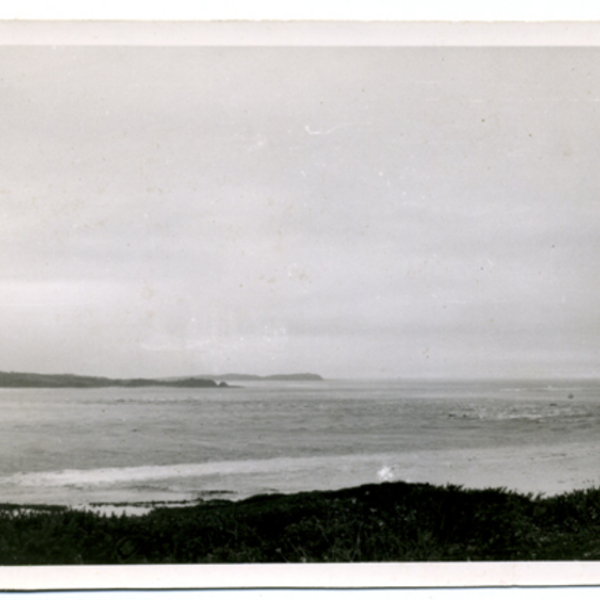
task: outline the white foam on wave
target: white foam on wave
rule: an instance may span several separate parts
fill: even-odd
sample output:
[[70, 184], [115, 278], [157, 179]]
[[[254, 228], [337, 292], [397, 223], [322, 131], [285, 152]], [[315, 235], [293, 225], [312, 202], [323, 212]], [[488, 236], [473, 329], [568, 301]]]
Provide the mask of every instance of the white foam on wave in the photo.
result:
[[[386, 481], [424, 482], [440, 485], [450, 483], [472, 487], [503, 487], [524, 492], [553, 494], [599, 484], [596, 458], [598, 447], [591, 451], [589, 443], [565, 443], [558, 446], [499, 447], [471, 449], [437, 450], [370, 455], [321, 456], [298, 458], [283, 457], [259, 460], [227, 461], [208, 463], [23, 473], [0, 478], [0, 497], [4, 497], [4, 502], [33, 502], [42, 500], [46, 503], [64, 504], [98, 502], [127, 502], [143, 500], [194, 500], [213, 489], [215, 497], [239, 498], [270, 492], [292, 493], [302, 491], [333, 489]], [[215, 490], [230, 490], [218, 494]]]
[[482, 421], [535, 421], [553, 419], [570, 419], [593, 418], [595, 415], [588, 409], [580, 407], [575, 407], [553, 403], [540, 406], [514, 406], [508, 407], [467, 405], [448, 413], [448, 417], [454, 419], [466, 419]]
[[284, 473], [289, 476], [297, 472], [324, 469], [335, 469], [348, 470], [374, 463], [380, 468], [383, 457], [367, 456], [350, 456], [322, 457], [288, 458], [274, 458], [270, 459], [165, 465], [160, 466], [150, 465], [133, 467], [20, 473], [0, 478], [0, 485], [14, 485], [28, 487], [72, 486], [81, 487], [113, 485], [123, 483], [127, 484], [162, 480], [204, 477], [215, 475], [221, 476], [232, 475], [246, 475], [270, 473]]
[[394, 477], [394, 469], [389, 466], [385, 465], [377, 472], [378, 480], [381, 482], [386, 482], [393, 481]]

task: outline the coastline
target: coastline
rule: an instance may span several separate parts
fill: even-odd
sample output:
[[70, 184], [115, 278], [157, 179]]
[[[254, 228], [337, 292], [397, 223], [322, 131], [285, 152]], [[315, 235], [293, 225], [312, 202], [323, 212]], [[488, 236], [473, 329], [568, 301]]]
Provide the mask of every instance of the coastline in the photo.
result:
[[443, 486], [449, 484], [473, 489], [502, 488], [523, 494], [556, 495], [600, 485], [600, 476], [597, 469], [597, 444], [589, 442], [564, 442], [556, 445], [509, 446], [486, 448], [427, 450], [385, 454], [318, 457], [280, 458], [257, 461], [231, 461], [115, 469], [72, 470], [46, 472], [18, 473], [0, 479], [0, 495], [4, 504], [27, 505], [116, 506], [119, 512], [140, 513], [139, 507], [182, 505], [214, 499], [241, 500], [262, 493], [294, 494], [309, 490], [328, 491], [384, 482], [403, 482]]

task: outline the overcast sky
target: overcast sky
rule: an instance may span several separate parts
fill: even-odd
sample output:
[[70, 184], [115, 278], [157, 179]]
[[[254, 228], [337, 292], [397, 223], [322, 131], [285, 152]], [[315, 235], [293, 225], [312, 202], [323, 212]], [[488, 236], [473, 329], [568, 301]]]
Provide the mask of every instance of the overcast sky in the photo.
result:
[[327, 377], [536, 376], [600, 375], [600, 49], [277, 48], [1, 47], [0, 58], [0, 370], [62, 372], [116, 376], [161, 376], [235, 372], [269, 373], [311, 371]]

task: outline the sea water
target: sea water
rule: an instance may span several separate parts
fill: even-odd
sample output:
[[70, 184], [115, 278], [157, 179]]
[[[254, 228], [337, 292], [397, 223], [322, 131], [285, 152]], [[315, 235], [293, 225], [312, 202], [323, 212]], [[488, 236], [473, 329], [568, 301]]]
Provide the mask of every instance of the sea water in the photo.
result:
[[94, 503], [189, 502], [216, 497], [236, 499], [256, 494], [331, 489], [392, 480], [499, 487], [550, 494], [600, 483], [600, 460], [600, 381], [403, 381], [243, 382], [240, 387], [204, 388], [0, 389], [0, 503], [88, 505]]

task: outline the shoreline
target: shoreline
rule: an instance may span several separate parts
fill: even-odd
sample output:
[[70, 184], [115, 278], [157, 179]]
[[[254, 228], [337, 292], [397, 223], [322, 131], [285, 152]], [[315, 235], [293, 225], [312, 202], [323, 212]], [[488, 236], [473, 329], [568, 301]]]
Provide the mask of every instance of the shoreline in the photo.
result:
[[427, 450], [375, 455], [286, 458], [257, 461], [226, 461], [211, 463], [168, 465], [157, 467], [127, 467], [120, 469], [73, 470], [15, 474], [0, 479], [0, 495], [6, 504], [23, 505], [100, 506], [130, 507], [139, 514], [139, 506], [188, 505], [213, 499], [242, 500], [260, 494], [274, 493], [291, 494], [309, 491], [328, 491], [378, 483], [403, 481], [407, 483], [462, 486], [469, 489], [502, 488], [523, 494], [540, 494], [547, 497], [600, 485], [596, 456], [598, 445], [587, 442], [572, 442], [547, 446], [515, 446], [469, 449]]

